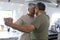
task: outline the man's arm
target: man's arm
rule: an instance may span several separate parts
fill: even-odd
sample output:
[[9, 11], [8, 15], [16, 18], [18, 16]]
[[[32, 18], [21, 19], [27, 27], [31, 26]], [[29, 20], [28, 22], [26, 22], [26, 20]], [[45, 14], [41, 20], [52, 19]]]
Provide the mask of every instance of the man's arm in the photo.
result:
[[24, 32], [30, 32], [34, 30], [35, 29], [34, 25], [25, 26], [19, 25], [17, 25], [13, 23], [9, 23], [5, 22], [5, 24], [17, 30]]

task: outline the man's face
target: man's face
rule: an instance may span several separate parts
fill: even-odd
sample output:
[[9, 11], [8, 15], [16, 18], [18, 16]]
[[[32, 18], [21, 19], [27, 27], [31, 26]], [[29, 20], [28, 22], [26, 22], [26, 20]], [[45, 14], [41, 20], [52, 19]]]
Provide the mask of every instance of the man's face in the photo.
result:
[[35, 7], [32, 7], [27, 10], [32, 14], [35, 14]]

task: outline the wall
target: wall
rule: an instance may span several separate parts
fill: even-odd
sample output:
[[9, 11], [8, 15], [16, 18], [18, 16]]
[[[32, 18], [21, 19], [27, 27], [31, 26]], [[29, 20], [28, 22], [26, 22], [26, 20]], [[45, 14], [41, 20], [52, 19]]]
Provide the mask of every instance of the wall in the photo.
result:
[[14, 15], [12, 15], [16, 18], [14, 19], [19, 19], [17, 18], [21, 17], [22, 14], [23, 16], [23, 12], [25, 16], [27, 10], [25, 9], [27, 9], [27, 5], [25, 4], [14, 3], [8, 2], [10, 3], [6, 2], [0, 2], [0, 10], [3, 10], [8, 11], [8, 10], [12, 11]]
[[[24, 4], [12, 3], [8, 2], [10, 3], [6, 2], [0, 2], [0, 10], [5, 11], [12, 11], [14, 20], [16, 21], [20, 16], [21, 18], [21, 16], [26, 14], [26, 9], [27, 9], [24, 5]], [[22, 33], [18, 31], [16, 32], [21, 34], [20, 35], [19, 38], [22, 34]]]
[[51, 7], [47, 6], [46, 11], [46, 12], [50, 17], [50, 24], [49, 31], [51, 27], [51, 25], [55, 24], [54, 23], [54, 19], [52, 19], [52, 15], [56, 13], [56, 14], [60, 14], [60, 7]]

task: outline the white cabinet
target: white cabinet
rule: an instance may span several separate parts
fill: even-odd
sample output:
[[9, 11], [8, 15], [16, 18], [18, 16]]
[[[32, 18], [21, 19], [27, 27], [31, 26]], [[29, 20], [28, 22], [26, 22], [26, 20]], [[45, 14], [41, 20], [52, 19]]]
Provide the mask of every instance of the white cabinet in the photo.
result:
[[12, 32], [0, 32], [0, 40], [18, 40], [20, 36], [20, 33], [14, 32], [16, 33]]

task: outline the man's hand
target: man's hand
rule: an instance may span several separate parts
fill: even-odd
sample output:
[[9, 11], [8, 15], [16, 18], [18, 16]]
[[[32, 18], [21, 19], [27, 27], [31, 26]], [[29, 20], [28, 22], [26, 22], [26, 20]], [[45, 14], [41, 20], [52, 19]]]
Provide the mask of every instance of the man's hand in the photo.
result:
[[24, 32], [30, 32], [34, 30], [35, 30], [35, 29], [34, 25], [29, 25], [25, 26], [21, 25], [17, 25], [13, 23], [13, 19], [11, 18], [4, 18], [5, 23], [6, 25], [11, 27], [17, 30]]
[[5, 25], [9, 26], [12, 22], [13, 24], [13, 19], [11, 18], [4, 18]]

